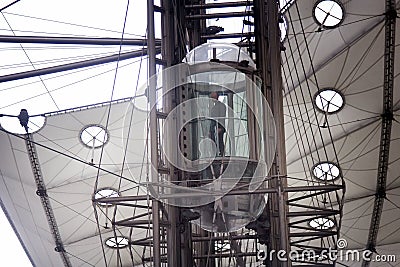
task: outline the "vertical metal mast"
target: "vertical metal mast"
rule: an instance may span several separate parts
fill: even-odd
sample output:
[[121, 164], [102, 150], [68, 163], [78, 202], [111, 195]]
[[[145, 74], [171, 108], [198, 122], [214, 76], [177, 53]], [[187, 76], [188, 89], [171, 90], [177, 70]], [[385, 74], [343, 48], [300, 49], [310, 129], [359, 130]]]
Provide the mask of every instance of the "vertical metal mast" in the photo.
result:
[[[269, 203], [270, 220], [271, 224], [269, 248], [277, 251], [282, 250], [289, 252], [287, 210], [287, 193], [282, 189], [287, 186], [286, 177], [286, 156], [283, 117], [283, 100], [281, 70], [279, 30], [278, 21], [278, 3], [274, 0], [254, 0], [255, 20], [256, 54], [257, 65], [263, 82], [262, 90], [271, 107], [276, 123], [277, 135], [277, 147], [275, 160], [270, 172], [278, 178], [271, 180], [270, 187], [277, 188], [278, 194], [272, 194]], [[275, 258], [270, 266], [290, 266], [290, 262], [279, 262]]]
[[[161, 0], [162, 15], [161, 19], [162, 45], [162, 59], [165, 63], [165, 67], [170, 67], [176, 59], [174, 57], [174, 49], [176, 45], [175, 39], [174, 20], [174, 10], [172, 0]], [[178, 267], [182, 266], [179, 260], [179, 253], [186, 255], [185, 251], [180, 251], [181, 244], [178, 223], [179, 215], [179, 208], [169, 205], [165, 205], [165, 210], [167, 211], [168, 221], [169, 225], [166, 230], [167, 254], [167, 260], [168, 266], [174, 266]], [[171, 90], [170, 92], [166, 92], [163, 89], [163, 112], [167, 113], [171, 111], [175, 105], [175, 90]], [[169, 180], [174, 180], [176, 177], [173, 166], [167, 166], [170, 170]], [[163, 77], [163, 87], [167, 84]]]
[[[158, 155], [157, 132], [156, 96], [156, 79], [149, 79], [148, 96], [150, 108], [150, 127], [151, 161], [151, 176], [154, 182], [158, 177], [157, 169], [158, 167]], [[154, 14], [154, 0], [147, 0], [147, 16], [148, 60], [148, 74], [149, 78], [153, 77], [156, 73], [156, 60], [155, 37]], [[159, 201], [154, 199], [152, 202], [152, 211], [153, 233], [153, 267], [161, 267], [160, 238], [160, 226]]]

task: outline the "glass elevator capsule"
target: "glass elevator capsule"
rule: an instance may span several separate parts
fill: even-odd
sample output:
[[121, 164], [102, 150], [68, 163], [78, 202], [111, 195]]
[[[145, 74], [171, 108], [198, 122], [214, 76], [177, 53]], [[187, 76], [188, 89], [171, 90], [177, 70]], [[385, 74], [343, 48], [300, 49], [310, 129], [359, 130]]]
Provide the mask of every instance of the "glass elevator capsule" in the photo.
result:
[[260, 81], [255, 72], [255, 65], [252, 59], [240, 48], [231, 44], [216, 43], [201, 45], [188, 53], [185, 60], [188, 65], [186, 84], [178, 89], [179, 95], [179, 104], [183, 105], [176, 116], [181, 122], [178, 133], [178, 144], [177, 148], [184, 156], [184, 176], [182, 180], [186, 182], [186, 186], [194, 190], [199, 189], [203, 191], [203, 196], [190, 198], [191, 204], [195, 203], [198, 198], [204, 199], [198, 202], [201, 206], [189, 205], [192, 211], [201, 214], [199, 219], [192, 221], [207, 231], [218, 232], [230, 232], [238, 230], [257, 218], [263, 210], [265, 205], [265, 193], [251, 194], [255, 191], [265, 187], [264, 181], [267, 176], [275, 152], [275, 126], [271, 111], [260, 89]]
[[[260, 88], [261, 82], [257, 75], [254, 62], [242, 49], [233, 44], [203, 44], [189, 52], [182, 63], [166, 69], [156, 77], [158, 85], [162, 85], [157, 106], [152, 108], [159, 110], [167, 110], [159, 121], [159, 135], [161, 139], [159, 147], [159, 160], [163, 165], [150, 163], [152, 168], [146, 182], [141, 184], [151, 196], [167, 204], [177, 206], [196, 215], [191, 217], [191, 221], [207, 231], [218, 232], [230, 232], [238, 230], [257, 218], [265, 207], [265, 198], [266, 178], [275, 154], [275, 125], [272, 113]], [[137, 142], [130, 142], [127, 149], [132, 155], [128, 160], [135, 163], [133, 151], [146, 151], [146, 147], [141, 147], [138, 136]], [[144, 109], [137, 105], [132, 114], [133, 121], [146, 121]], [[143, 177], [140, 169], [132, 165], [130, 172], [133, 178]], [[136, 128], [135, 135], [143, 130]]]

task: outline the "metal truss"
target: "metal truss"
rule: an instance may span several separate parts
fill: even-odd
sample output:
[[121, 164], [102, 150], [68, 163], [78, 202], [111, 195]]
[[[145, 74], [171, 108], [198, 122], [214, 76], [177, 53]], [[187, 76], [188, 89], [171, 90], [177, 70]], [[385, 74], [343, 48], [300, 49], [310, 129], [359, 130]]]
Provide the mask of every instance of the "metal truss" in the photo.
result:
[[[381, 135], [378, 166], [377, 183], [373, 210], [366, 249], [376, 253], [376, 243], [379, 230], [380, 222], [384, 201], [386, 197], [386, 185], [390, 151], [391, 135], [393, 116], [393, 97], [394, 79], [395, 57], [395, 40], [396, 22], [397, 14], [394, 0], [386, 0], [385, 29], [385, 41], [384, 64], [383, 107], [381, 127]], [[369, 266], [370, 262], [364, 260], [361, 266]]]
[[43, 179], [39, 161], [37, 153], [35, 146], [33, 142], [33, 138], [32, 134], [25, 134], [25, 142], [35, 181], [37, 188], [36, 194], [39, 196], [46, 215], [47, 219], [55, 244], [55, 251], [59, 253], [65, 266], [70, 267], [72, 266], [67, 253], [63, 245], [62, 239], [60, 235], [56, 220], [54, 215]]

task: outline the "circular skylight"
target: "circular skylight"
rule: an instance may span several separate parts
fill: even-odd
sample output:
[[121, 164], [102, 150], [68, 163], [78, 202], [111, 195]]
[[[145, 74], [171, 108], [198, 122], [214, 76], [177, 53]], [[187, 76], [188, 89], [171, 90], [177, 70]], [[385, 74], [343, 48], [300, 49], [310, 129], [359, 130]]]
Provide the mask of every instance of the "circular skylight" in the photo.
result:
[[[96, 192], [94, 197], [95, 199], [95, 200], [103, 198], [111, 198], [120, 196], [119, 192], [116, 190], [112, 188], [104, 188], [100, 189]], [[103, 202], [97, 202], [98, 205], [103, 206], [111, 206], [114, 204]]]
[[46, 121], [46, 117], [42, 116], [33, 116], [28, 118], [27, 128], [21, 125], [21, 122], [17, 115], [1, 115], [0, 113], [0, 127], [4, 129], [8, 132], [9, 132], [17, 134], [23, 134], [30, 133], [34, 133], [38, 131], [44, 127]]
[[315, 19], [318, 24], [326, 28], [333, 28], [337, 26], [343, 21], [344, 15], [344, 9], [341, 4], [337, 1], [331, 0], [320, 0], [315, 5], [313, 14]]
[[310, 221], [309, 224], [312, 228], [320, 230], [324, 230], [332, 228], [334, 226], [334, 222], [330, 219], [328, 218], [315, 218]]
[[282, 20], [279, 22], [280, 36], [280, 41], [282, 42], [286, 39], [287, 35], [288, 26], [286, 17], [283, 15], [281, 15]]
[[340, 171], [339, 167], [335, 164], [331, 162], [320, 162], [313, 167], [312, 173], [316, 179], [323, 181], [331, 181], [337, 179], [340, 175]]
[[339, 111], [343, 108], [344, 104], [344, 99], [342, 94], [336, 90], [332, 88], [327, 88], [318, 92], [315, 96], [315, 104], [319, 110], [325, 113], [334, 113]]
[[89, 125], [87, 126], [81, 130], [80, 137], [81, 142], [86, 146], [92, 148], [98, 148], [106, 144], [109, 138], [109, 134], [108, 133], [104, 127], [99, 125]]
[[115, 237], [111, 237], [106, 240], [105, 243], [109, 248], [124, 248], [128, 246], [129, 242], [127, 238], [122, 236], [119, 236]]

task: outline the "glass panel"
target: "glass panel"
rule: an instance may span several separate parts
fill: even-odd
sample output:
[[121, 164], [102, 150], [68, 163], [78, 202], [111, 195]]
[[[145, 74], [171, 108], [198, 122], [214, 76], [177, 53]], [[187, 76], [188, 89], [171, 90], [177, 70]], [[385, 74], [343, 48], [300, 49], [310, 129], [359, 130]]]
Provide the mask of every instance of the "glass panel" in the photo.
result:
[[192, 147], [193, 151], [192, 155], [193, 159], [201, 159], [212, 158], [216, 156], [239, 157], [249, 158], [249, 143], [248, 132], [246, 90], [246, 75], [238, 72], [220, 71], [215, 71], [190, 75], [189, 80], [193, 88], [193, 95], [196, 104], [191, 106], [190, 114], [196, 114], [193, 119], [189, 122], [192, 133]]
[[232, 150], [232, 155], [243, 157], [249, 157], [249, 141], [248, 136], [247, 113], [247, 105], [244, 100], [246, 99], [246, 92], [240, 92], [240, 93], [233, 95], [233, 110], [237, 119], [234, 120], [234, 128], [232, 132], [234, 139], [233, 137], [234, 142], [234, 146]]
[[208, 43], [199, 46], [190, 51], [185, 57], [184, 62], [188, 62], [190, 64], [194, 64], [204, 62], [209, 62], [210, 60], [215, 58], [224, 61], [239, 62], [244, 60], [249, 62], [249, 66], [256, 68], [255, 64], [251, 57], [242, 49], [236, 45], [225, 43]]
[[236, 94], [230, 91], [220, 92], [212, 91], [206, 92], [204, 91], [200, 92], [195, 92], [197, 106], [195, 107], [197, 114], [197, 119], [191, 121], [191, 128], [194, 134], [193, 139], [194, 159], [199, 159], [210, 158], [216, 156], [222, 156], [249, 157], [249, 146], [247, 120], [247, 106], [244, 100], [246, 99], [246, 92], [240, 92]]

